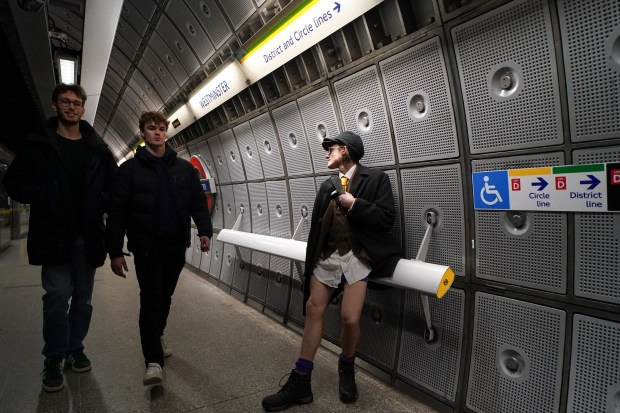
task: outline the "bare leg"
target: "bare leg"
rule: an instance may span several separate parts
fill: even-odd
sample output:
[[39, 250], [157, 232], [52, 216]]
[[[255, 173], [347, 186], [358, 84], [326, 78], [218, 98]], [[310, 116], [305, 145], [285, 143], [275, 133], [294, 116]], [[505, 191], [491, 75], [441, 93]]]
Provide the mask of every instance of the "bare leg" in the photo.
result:
[[364, 303], [367, 287], [367, 282], [359, 281], [351, 285], [345, 284], [344, 289], [343, 300], [341, 306], [342, 329], [341, 334], [341, 345], [342, 351], [346, 356], [351, 357], [355, 354], [360, 338], [360, 329], [359, 322]]
[[310, 281], [310, 296], [306, 306], [306, 319], [300, 354], [300, 358], [312, 361], [320, 345], [323, 333], [323, 318], [326, 308], [335, 289], [320, 282], [313, 276]]

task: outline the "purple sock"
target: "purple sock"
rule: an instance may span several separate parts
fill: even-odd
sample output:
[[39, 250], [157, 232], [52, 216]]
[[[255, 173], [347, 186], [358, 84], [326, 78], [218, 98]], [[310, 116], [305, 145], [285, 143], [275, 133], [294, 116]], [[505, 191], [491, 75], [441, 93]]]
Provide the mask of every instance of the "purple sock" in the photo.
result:
[[340, 353], [339, 357], [339, 361], [340, 363], [349, 364], [353, 364], [355, 360], [356, 356], [354, 355], [350, 357], [345, 355], [344, 353]]
[[313, 369], [313, 362], [299, 357], [295, 364], [295, 369], [298, 373], [306, 375], [307, 374], [311, 374]]

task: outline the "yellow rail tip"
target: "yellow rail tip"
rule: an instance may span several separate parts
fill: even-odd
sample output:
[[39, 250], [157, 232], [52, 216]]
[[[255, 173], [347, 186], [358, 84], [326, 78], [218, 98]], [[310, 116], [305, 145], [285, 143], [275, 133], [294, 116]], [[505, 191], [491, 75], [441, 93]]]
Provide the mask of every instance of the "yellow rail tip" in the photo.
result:
[[445, 272], [437, 290], [436, 297], [438, 298], [442, 298], [449, 289], [453, 283], [455, 274], [454, 273], [452, 269], [448, 267]]

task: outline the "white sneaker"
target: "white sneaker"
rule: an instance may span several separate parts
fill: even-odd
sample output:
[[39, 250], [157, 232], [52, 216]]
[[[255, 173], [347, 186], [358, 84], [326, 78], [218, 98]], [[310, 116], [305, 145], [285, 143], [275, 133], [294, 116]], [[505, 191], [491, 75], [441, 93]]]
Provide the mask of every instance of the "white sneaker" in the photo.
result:
[[161, 336], [160, 339], [164, 357], [168, 357], [172, 356], [173, 352], [172, 348], [169, 346], [165, 340], [164, 336]]
[[163, 376], [162, 367], [157, 363], [149, 363], [145, 374], [143, 380], [143, 384], [146, 386], [150, 385], [161, 384], [163, 380]]

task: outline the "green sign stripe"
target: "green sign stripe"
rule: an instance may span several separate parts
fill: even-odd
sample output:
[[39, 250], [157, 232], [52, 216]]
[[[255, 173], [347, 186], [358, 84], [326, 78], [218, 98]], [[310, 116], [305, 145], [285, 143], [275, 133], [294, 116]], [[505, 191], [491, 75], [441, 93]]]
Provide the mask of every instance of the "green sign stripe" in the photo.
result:
[[270, 31], [266, 33], [247, 49], [245, 55], [250, 53], [256, 48], [261, 45], [262, 42], [281, 27], [289, 22], [293, 18], [304, 8], [310, 3], [315, 0], [304, 0], [301, 4], [296, 7], [288, 16], [276, 24]]
[[605, 164], [590, 164], [588, 165], [579, 165], [561, 166], [553, 167], [553, 173], [556, 174], [566, 173], [593, 172], [605, 172]]

